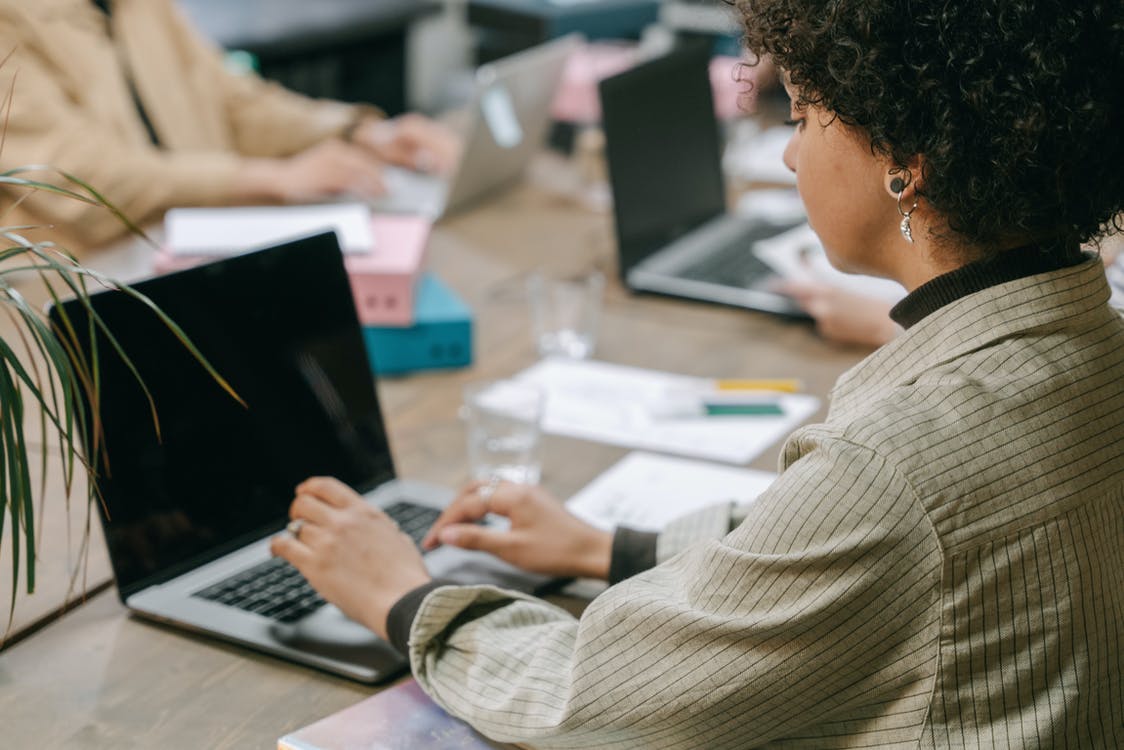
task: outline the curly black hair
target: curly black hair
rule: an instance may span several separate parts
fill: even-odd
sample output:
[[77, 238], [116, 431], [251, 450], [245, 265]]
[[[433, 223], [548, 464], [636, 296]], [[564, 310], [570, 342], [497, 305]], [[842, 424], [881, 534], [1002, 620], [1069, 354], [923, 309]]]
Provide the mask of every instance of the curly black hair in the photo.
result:
[[799, 97], [797, 106], [819, 105], [870, 138], [872, 147], [902, 167], [919, 154], [924, 165], [918, 191], [964, 240], [986, 253], [1020, 238], [1069, 249], [1119, 224], [1124, 197], [1124, 8], [1123, 0], [733, 0], [745, 22], [747, 47], [754, 55], [770, 55], [789, 78]]

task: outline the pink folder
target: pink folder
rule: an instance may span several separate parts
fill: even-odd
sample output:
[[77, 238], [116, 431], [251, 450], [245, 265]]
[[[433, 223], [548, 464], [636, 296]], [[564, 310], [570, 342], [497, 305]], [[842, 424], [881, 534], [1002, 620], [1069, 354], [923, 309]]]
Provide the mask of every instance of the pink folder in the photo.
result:
[[414, 300], [417, 283], [424, 261], [431, 224], [428, 219], [403, 215], [380, 215], [372, 218], [372, 228], [376, 243], [376, 250], [366, 255], [347, 255], [345, 259], [360, 323], [364, 325], [395, 326], [411, 326], [414, 321]]
[[[592, 42], [577, 50], [567, 61], [559, 88], [552, 104], [552, 115], [555, 120], [576, 124], [595, 124], [602, 118], [597, 84], [603, 79], [627, 70], [634, 66], [640, 59], [635, 45], [601, 42]], [[721, 120], [733, 119], [756, 107], [756, 94], [745, 83], [738, 80], [741, 60], [730, 56], [715, 56], [710, 63], [709, 72], [714, 94], [716, 116]]]

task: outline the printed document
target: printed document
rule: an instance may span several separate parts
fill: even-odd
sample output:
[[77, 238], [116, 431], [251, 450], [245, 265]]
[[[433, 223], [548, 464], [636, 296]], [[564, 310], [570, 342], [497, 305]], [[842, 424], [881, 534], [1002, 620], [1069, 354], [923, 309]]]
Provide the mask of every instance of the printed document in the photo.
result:
[[541, 361], [519, 374], [517, 378], [538, 384], [547, 395], [542, 427], [545, 432], [628, 447], [739, 464], [748, 462], [785, 437], [797, 426], [814, 414], [820, 403], [816, 397], [800, 394], [777, 394], [776, 402], [784, 413], [777, 415], [664, 417], [661, 412], [670, 399], [690, 390], [704, 392], [713, 387], [713, 380], [587, 360], [552, 358]]

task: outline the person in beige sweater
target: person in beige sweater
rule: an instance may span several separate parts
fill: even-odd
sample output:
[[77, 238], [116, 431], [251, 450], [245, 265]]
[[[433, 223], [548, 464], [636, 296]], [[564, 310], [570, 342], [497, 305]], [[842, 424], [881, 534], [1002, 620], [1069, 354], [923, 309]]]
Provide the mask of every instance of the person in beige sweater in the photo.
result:
[[[384, 162], [438, 170], [453, 166], [457, 142], [446, 130], [417, 114], [386, 121], [377, 109], [303, 97], [251, 74], [235, 74], [224, 68], [222, 53], [198, 34], [169, 0], [0, 0], [0, 76], [6, 100], [0, 170], [40, 164], [51, 167], [26, 176], [70, 186], [63, 172], [87, 182], [137, 225], [156, 220], [169, 207], [308, 202], [344, 194], [369, 197], [380, 193], [379, 165]], [[101, 245], [125, 235], [126, 226], [101, 207], [5, 186], [0, 225], [44, 227], [25, 232], [34, 239], [53, 240], [75, 252]]]

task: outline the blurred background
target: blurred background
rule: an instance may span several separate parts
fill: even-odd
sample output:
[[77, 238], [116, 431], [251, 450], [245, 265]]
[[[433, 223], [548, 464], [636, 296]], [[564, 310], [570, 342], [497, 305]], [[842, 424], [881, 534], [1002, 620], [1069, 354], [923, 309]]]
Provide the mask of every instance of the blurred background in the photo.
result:
[[462, 102], [469, 92], [470, 71], [478, 65], [577, 30], [591, 40], [616, 40], [662, 44], [667, 37], [699, 34], [713, 39], [716, 54], [737, 55], [737, 32], [728, 6], [720, 0], [410, 0], [194, 0], [179, 0], [180, 5], [202, 31], [229, 52], [231, 66], [255, 68], [264, 76], [305, 94], [348, 101], [376, 103], [392, 116], [410, 108], [434, 114]]

